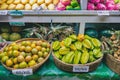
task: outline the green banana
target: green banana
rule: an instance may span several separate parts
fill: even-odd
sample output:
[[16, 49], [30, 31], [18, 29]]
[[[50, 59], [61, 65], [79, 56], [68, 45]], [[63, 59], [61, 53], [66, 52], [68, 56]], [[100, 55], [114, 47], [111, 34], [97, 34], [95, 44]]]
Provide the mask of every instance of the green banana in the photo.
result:
[[71, 52], [65, 55], [65, 62], [67, 63], [71, 63], [71, 58], [73, 54], [74, 56], [74, 52], [72, 50]]
[[61, 47], [59, 50], [59, 54], [61, 55], [65, 55], [69, 53], [70, 51], [70, 49], [65, 47], [65, 46]]
[[91, 40], [94, 46], [96, 47], [100, 47], [101, 46], [101, 42], [97, 39], [96, 38], [92, 38], [92, 40]]
[[84, 47], [88, 48], [88, 49], [92, 48], [92, 44], [90, 40], [88, 39], [84, 39], [82, 43]]
[[58, 41], [56, 41], [52, 43], [52, 49], [54, 50], [58, 50], [60, 47], [60, 42]]
[[75, 54], [73, 64], [79, 64], [81, 56], [81, 52], [79, 51], [75, 51]]
[[79, 41], [78, 41], [74, 43], [76, 48], [79, 50], [83, 49], [82, 48], [82, 43]]
[[82, 54], [81, 59], [82, 60], [80, 60], [82, 64], [86, 64], [87, 63], [89, 59], [89, 55], [88, 51], [84, 51]]

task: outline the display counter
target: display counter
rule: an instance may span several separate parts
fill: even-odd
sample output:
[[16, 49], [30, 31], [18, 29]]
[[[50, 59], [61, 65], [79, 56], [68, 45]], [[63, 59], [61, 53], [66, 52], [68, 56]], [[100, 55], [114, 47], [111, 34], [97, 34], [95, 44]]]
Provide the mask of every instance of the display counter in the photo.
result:
[[101, 63], [97, 69], [91, 72], [85, 73], [73, 73], [65, 72], [56, 67], [56, 65], [54, 63], [52, 56], [51, 56], [46, 63], [37, 70], [37, 71], [32, 74], [34, 75], [26, 76], [18, 76], [14, 75], [0, 64], [0, 80], [119, 80], [120, 78], [120, 76], [109, 69], [104, 62]]

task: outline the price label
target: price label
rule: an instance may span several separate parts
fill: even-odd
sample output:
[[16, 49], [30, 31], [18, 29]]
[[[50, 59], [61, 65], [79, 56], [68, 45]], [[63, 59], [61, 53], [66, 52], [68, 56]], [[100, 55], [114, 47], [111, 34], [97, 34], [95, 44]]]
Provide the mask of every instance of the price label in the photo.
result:
[[12, 16], [23, 16], [23, 15], [22, 11], [21, 11], [15, 10], [17, 11], [11, 11], [8, 13]]
[[23, 22], [9, 22], [10, 26], [25, 26], [25, 23]]
[[89, 70], [89, 66], [73, 66], [73, 72], [88, 72]]
[[109, 11], [97, 11], [97, 14], [100, 16], [106, 15], [109, 16], [110, 15]]
[[8, 13], [8, 11], [0, 11], [0, 15], [7, 15]]
[[32, 69], [15, 69], [17, 70], [12, 70], [12, 73], [15, 75], [19, 75], [26, 76], [34, 74], [33, 73]]

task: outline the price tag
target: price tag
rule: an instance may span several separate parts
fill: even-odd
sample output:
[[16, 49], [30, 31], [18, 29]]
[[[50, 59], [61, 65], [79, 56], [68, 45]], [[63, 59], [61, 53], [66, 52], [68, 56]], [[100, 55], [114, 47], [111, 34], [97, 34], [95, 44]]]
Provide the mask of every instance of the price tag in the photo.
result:
[[17, 70], [12, 70], [12, 73], [15, 75], [19, 75], [26, 76], [34, 74], [33, 73], [32, 69], [15, 69]]
[[25, 23], [23, 22], [9, 22], [10, 26], [25, 26]]
[[106, 15], [109, 16], [110, 15], [109, 11], [97, 11], [97, 14], [100, 16]]
[[7, 15], [8, 11], [0, 11], [0, 15]]
[[73, 72], [88, 72], [89, 70], [89, 66], [73, 66]]
[[22, 11], [21, 11], [15, 10], [17, 11], [11, 11], [8, 13], [12, 16], [23, 16], [23, 15]]

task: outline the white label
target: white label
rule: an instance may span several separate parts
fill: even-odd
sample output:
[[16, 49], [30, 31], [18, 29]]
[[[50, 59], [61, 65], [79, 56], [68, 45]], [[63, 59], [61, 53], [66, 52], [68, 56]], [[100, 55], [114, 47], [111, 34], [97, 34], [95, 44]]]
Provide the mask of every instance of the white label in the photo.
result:
[[15, 69], [17, 70], [12, 70], [12, 73], [16, 75], [24, 75], [22, 76], [32, 75], [33, 73], [32, 69]]
[[7, 15], [8, 11], [0, 11], [0, 15]]
[[73, 72], [88, 72], [89, 70], [89, 66], [73, 66]]
[[109, 12], [110, 11], [97, 11], [97, 13], [99, 16], [106, 15], [110, 15]]

